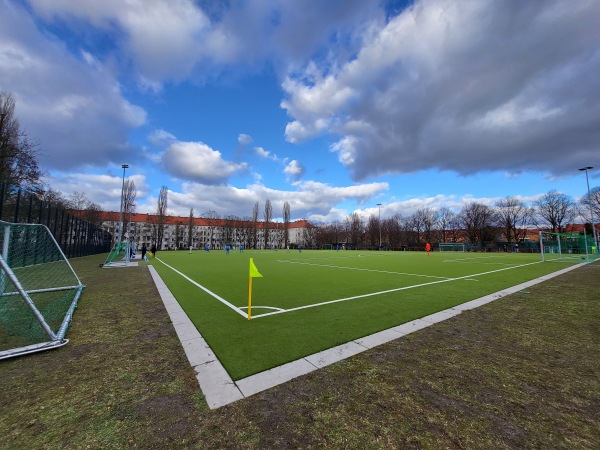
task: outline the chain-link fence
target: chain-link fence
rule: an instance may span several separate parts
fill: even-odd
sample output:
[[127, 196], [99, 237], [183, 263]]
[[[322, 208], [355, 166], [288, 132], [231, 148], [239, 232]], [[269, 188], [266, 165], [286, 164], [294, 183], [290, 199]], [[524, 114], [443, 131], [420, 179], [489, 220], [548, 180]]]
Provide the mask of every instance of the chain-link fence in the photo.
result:
[[112, 235], [102, 229], [100, 225], [92, 223], [78, 217], [74, 214], [49, 202], [44, 201], [35, 193], [23, 189], [13, 190], [8, 189], [5, 183], [0, 183], [0, 220], [15, 223], [43, 224], [50, 230], [65, 255], [69, 258], [109, 252], [111, 248]]

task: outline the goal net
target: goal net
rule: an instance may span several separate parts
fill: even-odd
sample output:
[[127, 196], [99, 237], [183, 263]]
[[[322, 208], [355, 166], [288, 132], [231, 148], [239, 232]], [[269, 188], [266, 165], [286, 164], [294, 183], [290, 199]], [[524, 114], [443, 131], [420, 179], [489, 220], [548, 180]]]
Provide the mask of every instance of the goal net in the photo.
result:
[[441, 243], [440, 242], [439, 247], [440, 252], [465, 252], [465, 244], [463, 243]]
[[57, 347], [64, 345], [69, 341], [64, 338], [75, 307], [84, 287], [80, 281], [48, 228], [44, 225], [22, 224], [13, 224], [0, 221], [0, 360], [25, 354]]
[[598, 252], [592, 236], [588, 236], [585, 234], [556, 233], [539, 231], [539, 240], [540, 244], [542, 261], [558, 261], [587, 262], [592, 261], [598, 258]]

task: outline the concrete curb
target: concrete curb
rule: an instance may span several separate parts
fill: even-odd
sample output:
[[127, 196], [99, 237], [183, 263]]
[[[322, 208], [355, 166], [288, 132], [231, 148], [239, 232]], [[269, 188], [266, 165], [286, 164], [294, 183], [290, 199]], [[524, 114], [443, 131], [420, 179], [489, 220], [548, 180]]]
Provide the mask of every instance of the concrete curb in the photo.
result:
[[458, 315], [464, 311], [473, 309], [580, 267], [585, 264], [578, 264], [512, 287], [391, 328], [302, 358], [234, 382], [162, 280], [152, 265], [148, 267], [188, 359], [195, 371], [197, 380], [210, 408], [215, 409], [268, 389], [357, 354]]

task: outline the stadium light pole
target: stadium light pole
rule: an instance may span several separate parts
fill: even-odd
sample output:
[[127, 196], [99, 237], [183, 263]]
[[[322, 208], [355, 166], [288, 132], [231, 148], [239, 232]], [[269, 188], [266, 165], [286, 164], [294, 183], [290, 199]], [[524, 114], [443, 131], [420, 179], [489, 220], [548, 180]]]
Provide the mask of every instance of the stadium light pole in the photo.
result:
[[381, 203], [378, 203], [377, 205], [379, 209], [379, 218], [378, 222], [379, 226], [379, 247], [380, 251], [382, 247], [381, 226]]
[[590, 170], [594, 168], [591, 166], [581, 168], [577, 170], [582, 171], [584, 171], [586, 176], [586, 180], [588, 195], [589, 206], [591, 218], [591, 223], [592, 227], [594, 244], [596, 247], [596, 252], [598, 252], [598, 243], [593, 213], [593, 208], [591, 202], [591, 197], [589, 183], [588, 174], [588, 170]]
[[122, 164], [121, 166], [123, 169], [122, 186], [121, 199], [120, 210], [119, 223], [119, 227], [117, 241], [119, 243], [121, 242], [122, 234], [122, 219], [123, 205], [124, 189], [124, 185], [125, 169], [129, 167], [128, 164]]

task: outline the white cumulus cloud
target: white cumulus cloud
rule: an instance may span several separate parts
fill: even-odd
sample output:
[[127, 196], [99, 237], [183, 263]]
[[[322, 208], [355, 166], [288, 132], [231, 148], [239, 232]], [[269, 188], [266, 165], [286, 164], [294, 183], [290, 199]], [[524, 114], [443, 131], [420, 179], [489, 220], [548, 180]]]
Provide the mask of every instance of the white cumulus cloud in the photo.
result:
[[220, 152], [201, 142], [183, 142], [179, 141], [170, 145], [162, 157], [162, 163], [166, 171], [170, 174], [178, 178], [208, 184], [219, 184], [227, 182], [228, 179], [237, 172], [246, 171], [249, 167], [244, 163], [236, 163], [224, 160]]

